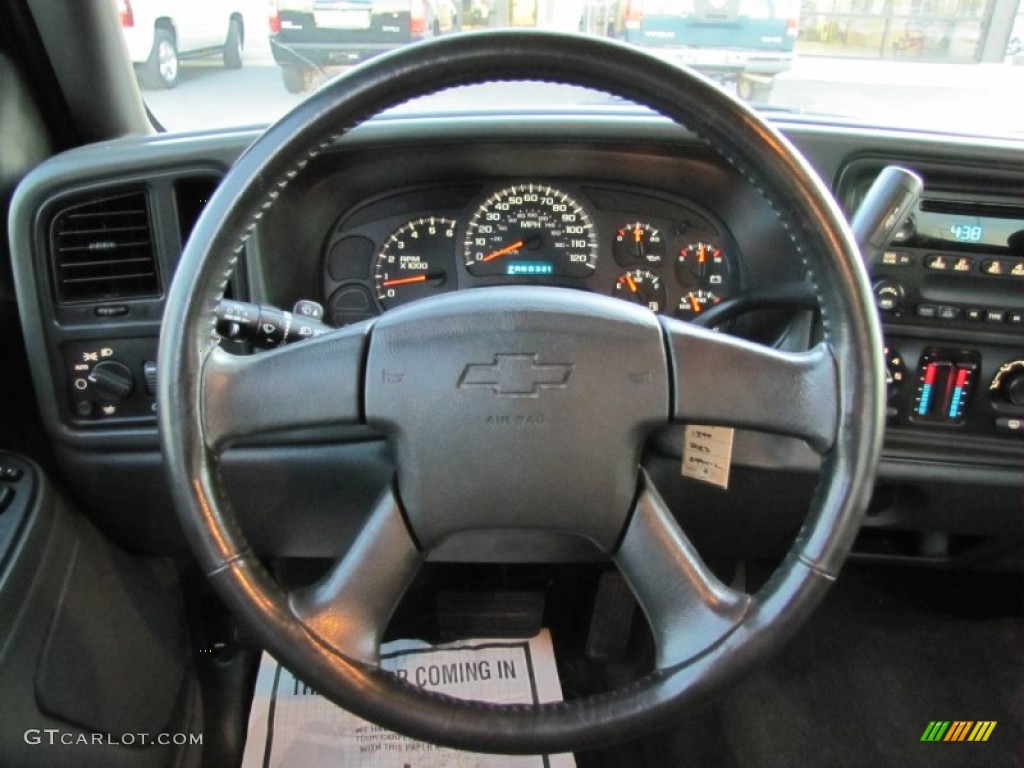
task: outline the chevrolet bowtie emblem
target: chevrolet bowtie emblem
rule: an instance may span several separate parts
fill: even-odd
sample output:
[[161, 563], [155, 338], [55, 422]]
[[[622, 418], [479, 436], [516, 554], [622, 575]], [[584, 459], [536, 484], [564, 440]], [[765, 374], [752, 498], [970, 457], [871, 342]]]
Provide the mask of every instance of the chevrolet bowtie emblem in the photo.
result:
[[458, 382], [458, 388], [474, 388], [479, 387], [490, 388], [498, 396], [537, 396], [541, 388], [558, 388], [567, 386], [573, 369], [572, 364], [539, 364], [537, 354], [495, 354], [493, 364], [470, 364], [466, 366]]

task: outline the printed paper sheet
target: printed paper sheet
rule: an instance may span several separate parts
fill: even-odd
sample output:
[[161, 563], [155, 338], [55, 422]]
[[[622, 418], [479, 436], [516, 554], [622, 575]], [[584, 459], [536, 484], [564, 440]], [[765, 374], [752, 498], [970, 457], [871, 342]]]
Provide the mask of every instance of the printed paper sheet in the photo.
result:
[[[263, 654], [252, 707], [243, 768], [311, 768], [351, 766], [377, 768], [574, 768], [572, 754], [545, 756], [495, 756], [457, 751], [419, 742], [367, 722], [329, 702], [292, 675], [268, 654]], [[417, 686], [462, 698], [499, 703], [538, 703], [562, 700], [549, 632], [545, 631], [530, 640], [469, 640], [437, 647], [413, 640], [401, 640], [381, 646], [381, 665]]]

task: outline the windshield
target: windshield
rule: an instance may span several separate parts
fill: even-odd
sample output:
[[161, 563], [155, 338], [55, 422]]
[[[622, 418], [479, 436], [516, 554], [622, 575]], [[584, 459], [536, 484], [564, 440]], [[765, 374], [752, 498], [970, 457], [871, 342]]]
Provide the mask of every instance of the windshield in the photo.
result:
[[[641, 48], [667, 61], [695, 68], [759, 108], [814, 119], [983, 135], [1024, 136], [1024, 11], [1017, 0], [279, 0], [180, 0], [171, 5], [154, 0], [117, 0], [123, 33], [146, 103], [159, 123], [171, 131], [268, 124], [299, 102], [311, 90], [369, 57], [432, 37], [503, 27], [537, 28], [610, 37]], [[514, 106], [538, 110], [604, 107], [616, 102], [586, 90], [525, 85], [520, 88], [484, 88], [443, 94], [405, 109], [470, 112]]]

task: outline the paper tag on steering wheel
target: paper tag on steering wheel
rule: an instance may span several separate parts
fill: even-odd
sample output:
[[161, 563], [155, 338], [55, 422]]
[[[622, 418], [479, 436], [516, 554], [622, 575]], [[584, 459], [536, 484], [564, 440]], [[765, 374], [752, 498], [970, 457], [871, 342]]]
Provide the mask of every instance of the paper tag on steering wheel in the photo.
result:
[[728, 488], [734, 433], [734, 428], [702, 425], [689, 425], [685, 427], [682, 466], [682, 475], [726, 489]]

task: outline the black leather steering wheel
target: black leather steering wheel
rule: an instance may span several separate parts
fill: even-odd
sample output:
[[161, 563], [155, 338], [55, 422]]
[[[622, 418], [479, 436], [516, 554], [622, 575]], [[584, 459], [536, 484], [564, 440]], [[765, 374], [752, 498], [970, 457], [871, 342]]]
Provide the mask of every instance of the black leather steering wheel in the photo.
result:
[[[263, 134], [228, 172], [188, 242], [169, 295], [160, 346], [159, 414], [163, 449], [177, 509], [196, 555], [220, 594], [276, 657], [334, 702], [376, 723], [436, 743], [471, 750], [516, 753], [567, 751], [635, 737], [706, 699], [783, 642], [817, 604], [848, 554], [872, 487], [882, 435], [884, 382], [880, 336], [867, 279], [848, 229], [826, 189], [787, 140], [744, 105], [701, 77], [620, 44], [577, 36], [503, 30], [440, 39], [372, 60], [313, 94]], [[215, 308], [244, 243], [283, 188], [319, 153], [327, 151], [351, 128], [392, 106], [447, 87], [503, 80], [540, 80], [595, 88], [645, 105], [693, 130], [763, 193], [784, 223], [817, 293], [824, 338], [806, 353], [786, 353], [668, 319], [614, 298], [557, 288], [499, 287], [449, 294], [400, 307], [375, 321], [253, 356], [234, 356], [212, 345]], [[656, 669], [640, 680], [606, 694], [555, 704], [508, 707], [461, 701], [415, 688], [379, 668], [379, 641], [393, 610], [428, 552], [455, 532], [503, 529], [566, 533], [585, 537], [617, 563], [647, 615], [656, 643]], [[821, 480], [805, 523], [781, 566], [755, 595], [740, 593], [719, 582], [702, 561], [639, 466], [642, 446], [649, 432], [672, 422], [736, 426], [800, 437], [823, 456]], [[218, 453], [229, 440], [264, 432], [327, 423], [365, 423], [383, 432], [393, 445], [397, 466], [395, 486], [381, 497], [353, 546], [316, 586], [288, 593], [264, 570], [237, 526], [218, 474]], [[436, 470], [468, 462], [475, 468], [454, 484]], [[533, 415], [526, 421], [487, 423], [493, 413]]]

